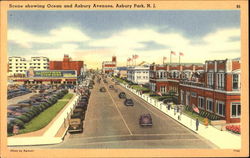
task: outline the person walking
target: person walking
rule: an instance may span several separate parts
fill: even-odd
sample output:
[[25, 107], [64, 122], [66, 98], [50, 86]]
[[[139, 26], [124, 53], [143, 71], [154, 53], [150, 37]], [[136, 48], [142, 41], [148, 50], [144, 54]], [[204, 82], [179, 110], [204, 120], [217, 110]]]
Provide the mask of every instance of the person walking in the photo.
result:
[[175, 104], [174, 109], [174, 115], [176, 115], [177, 110], [177, 106]]
[[197, 117], [196, 119], [196, 131], [198, 131], [199, 123], [199, 121]]

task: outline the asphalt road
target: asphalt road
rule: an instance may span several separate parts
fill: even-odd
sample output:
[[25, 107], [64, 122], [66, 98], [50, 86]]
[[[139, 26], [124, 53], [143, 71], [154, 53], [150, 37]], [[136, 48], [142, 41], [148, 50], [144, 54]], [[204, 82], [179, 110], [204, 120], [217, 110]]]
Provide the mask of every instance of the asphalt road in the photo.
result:
[[[207, 148], [217, 148], [214, 144], [204, 139], [172, 119], [147, 103], [143, 100], [119, 85], [113, 85], [115, 84], [108, 79], [108, 84], [101, 82], [100, 84], [96, 83], [92, 91], [84, 123], [84, 132], [80, 134], [67, 134], [63, 143], [55, 145], [43, 146], [49, 148]], [[139, 116], [145, 113], [150, 113], [152, 117], [153, 123], [153, 127], [140, 127], [139, 122]], [[125, 106], [122, 99], [119, 99], [118, 95], [120, 91], [124, 91], [128, 97], [133, 99], [134, 103], [134, 107], [130, 107]], [[112, 84], [118, 91], [117, 93], [107, 87]], [[107, 92], [99, 92], [99, 87], [106, 87]]]

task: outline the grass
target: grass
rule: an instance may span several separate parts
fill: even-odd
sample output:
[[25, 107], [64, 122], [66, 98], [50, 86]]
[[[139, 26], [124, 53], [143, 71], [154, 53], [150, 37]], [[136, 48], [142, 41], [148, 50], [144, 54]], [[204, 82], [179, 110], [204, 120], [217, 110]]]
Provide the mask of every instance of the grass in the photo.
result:
[[[193, 119], [194, 119], [198, 118], [199, 122], [202, 122], [200, 123], [204, 124], [204, 117], [201, 116], [194, 112], [189, 111], [185, 110], [182, 112], [187, 115]], [[212, 120], [209, 120], [209, 125], [211, 121]]]
[[29, 122], [25, 124], [24, 129], [22, 129], [18, 132], [21, 134], [22, 133], [26, 133], [36, 131], [41, 129], [50, 123], [56, 115], [60, 112], [73, 96], [73, 94], [69, 93], [68, 93], [61, 99], [60, 99], [53, 105], [44, 111], [34, 118]]
[[150, 89], [143, 87], [142, 87], [138, 85], [133, 85], [130, 87], [136, 90], [142, 91], [146, 91]]

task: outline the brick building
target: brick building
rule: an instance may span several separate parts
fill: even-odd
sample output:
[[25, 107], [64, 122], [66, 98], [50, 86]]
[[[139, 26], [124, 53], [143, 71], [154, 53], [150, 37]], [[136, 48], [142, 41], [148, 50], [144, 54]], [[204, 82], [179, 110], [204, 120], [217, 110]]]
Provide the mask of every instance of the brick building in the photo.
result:
[[114, 72], [116, 68], [117, 63], [116, 58], [116, 56], [113, 56], [112, 59], [112, 61], [103, 61], [102, 64], [102, 72], [105, 73], [114, 73]]
[[240, 96], [240, 60], [238, 57], [237, 59], [229, 60], [230, 59], [222, 60], [206, 61], [205, 64], [184, 64], [180, 65], [176, 64], [168, 65], [150, 65], [150, 89], [156, 92], [167, 93], [170, 91], [174, 91], [178, 97], [179, 103], [183, 105], [190, 106], [196, 106], [200, 109], [214, 114], [218, 116], [222, 119], [226, 120], [227, 123], [235, 123], [240, 122], [241, 109]]
[[84, 62], [82, 61], [72, 61], [72, 59], [68, 56], [70, 55], [64, 55], [63, 61], [50, 61], [49, 64], [49, 70], [76, 70], [78, 76], [81, 75], [81, 70], [83, 70], [84, 64]]
[[202, 76], [197, 76], [198, 79], [202, 78], [202, 80], [182, 80], [179, 85], [179, 94], [180, 92], [179, 98], [180, 104], [190, 106], [194, 105], [198, 107], [198, 108], [217, 115], [226, 120], [227, 123], [235, 123], [240, 122], [241, 111], [240, 94], [240, 60], [238, 59], [231, 60], [225, 59], [227, 60], [223, 60], [205, 61], [205, 71]]

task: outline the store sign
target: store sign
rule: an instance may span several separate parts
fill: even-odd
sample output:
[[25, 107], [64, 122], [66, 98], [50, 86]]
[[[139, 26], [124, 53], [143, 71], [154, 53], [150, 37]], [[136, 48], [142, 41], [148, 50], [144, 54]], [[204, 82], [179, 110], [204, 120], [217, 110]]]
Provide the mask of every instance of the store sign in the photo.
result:
[[72, 70], [48, 70], [40, 71], [28, 70], [26, 74], [27, 77], [42, 77], [55, 78], [66, 77], [64, 78], [68, 77], [66, 78], [71, 77], [77, 77], [76, 71]]

